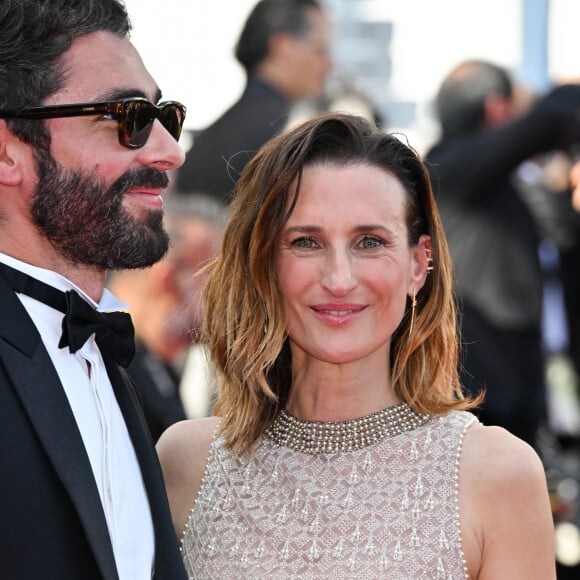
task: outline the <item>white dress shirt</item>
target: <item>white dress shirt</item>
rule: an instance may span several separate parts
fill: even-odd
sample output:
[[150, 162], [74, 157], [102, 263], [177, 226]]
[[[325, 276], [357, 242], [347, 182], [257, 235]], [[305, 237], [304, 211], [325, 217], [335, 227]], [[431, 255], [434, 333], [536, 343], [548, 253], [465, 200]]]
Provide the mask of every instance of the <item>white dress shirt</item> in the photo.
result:
[[[154, 534], [151, 513], [138, 461], [103, 361], [93, 333], [80, 350], [73, 354], [66, 348], [58, 348], [64, 314], [26, 295], [18, 293], [17, 295], [34, 322], [62, 383], [88, 455], [105, 514], [120, 580], [149, 580], [152, 575], [154, 555]], [[62, 291], [75, 290], [96, 309], [102, 312], [127, 309], [127, 305], [121, 302], [106, 289], [98, 304], [67, 279], [52, 271], [32, 266], [0, 253], [0, 261]]]

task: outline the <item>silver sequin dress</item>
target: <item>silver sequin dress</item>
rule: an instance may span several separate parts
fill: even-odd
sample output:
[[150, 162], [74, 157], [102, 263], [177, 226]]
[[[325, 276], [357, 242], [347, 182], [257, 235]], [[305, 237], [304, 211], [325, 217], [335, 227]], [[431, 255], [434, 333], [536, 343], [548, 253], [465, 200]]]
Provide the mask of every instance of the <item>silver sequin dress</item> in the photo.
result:
[[418, 428], [353, 452], [309, 455], [278, 446], [265, 436], [257, 442], [249, 456], [237, 457], [225, 450], [220, 439], [214, 439], [201, 488], [188, 520], [182, 541], [182, 553], [190, 579], [258, 579], [384, 579], [399, 580], [424, 579], [456, 580], [468, 578], [461, 540], [458, 505], [458, 470], [464, 432], [477, 419], [468, 412], [455, 411], [445, 415], [432, 417]]

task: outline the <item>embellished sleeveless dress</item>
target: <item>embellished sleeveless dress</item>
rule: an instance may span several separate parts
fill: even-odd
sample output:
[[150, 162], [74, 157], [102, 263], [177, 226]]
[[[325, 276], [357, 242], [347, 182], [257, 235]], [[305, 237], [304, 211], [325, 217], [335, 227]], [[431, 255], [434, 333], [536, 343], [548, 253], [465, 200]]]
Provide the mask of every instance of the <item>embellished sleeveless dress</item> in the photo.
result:
[[422, 579], [456, 580], [469, 578], [462, 548], [458, 503], [458, 470], [464, 432], [477, 419], [470, 412], [455, 411], [439, 416], [431, 416], [420, 426], [355, 451], [311, 454], [303, 453], [275, 443], [267, 434], [259, 439], [248, 456], [239, 457], [225, 450], [220, 437], [213, 440], [202, 485], [183, 535], [181, 549], [189, 577], [193, 579], [239, 579], [262, 578], [286, 580], [297, 579], [384, 579], [399, 580]]

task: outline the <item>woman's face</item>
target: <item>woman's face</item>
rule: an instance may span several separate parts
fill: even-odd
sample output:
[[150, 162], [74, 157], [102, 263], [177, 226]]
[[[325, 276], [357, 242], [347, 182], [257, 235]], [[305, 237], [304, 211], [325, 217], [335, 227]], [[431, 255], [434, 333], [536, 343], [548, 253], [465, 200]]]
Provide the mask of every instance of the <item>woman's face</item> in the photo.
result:
[[409, 247], [404, 202], [405, 194], [399, 181], [389, 173], [375, 166], [363, 165], [336, 166], [315, 164], [304, 169], [297, 205], [282, 232], [277, 247], [277, 273], [286, 311], [289, 337], [294, 359], [297, 355], [337, 364], [359, 361], [380, 351], [388, 355], [392, 335], [401, 322], [405, 309], [407, 296], [420, 289], [426, 277], [427, 259], [430, 242], [428, 236], [422, 236], [416, 248]]

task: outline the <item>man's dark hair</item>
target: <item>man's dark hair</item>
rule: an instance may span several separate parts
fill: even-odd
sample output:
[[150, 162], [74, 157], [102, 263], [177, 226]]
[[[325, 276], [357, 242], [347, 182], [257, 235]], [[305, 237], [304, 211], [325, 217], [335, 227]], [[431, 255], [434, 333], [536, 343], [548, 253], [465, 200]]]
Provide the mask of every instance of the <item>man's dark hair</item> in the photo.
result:
[[245, 69], [247, 74], [251, 75], [256, 66], [265, 59], [269, 51], [268, 46], [269, 40], [274, 34], [285, 33], [298, 37], [304, 36], [309, 30], [308, 9], [321, 9], [320, 3], [316, 0], [262, 0], [257, 3], [248, 16], [236, 46], [235, 53], [236, 58]]
[[436, 111], [445, 137], [467, 133], [479, 129], [484, 121], [485, 111], [485, 101], [489, 96], [494, 95], [508, 98], [512, 96], [513, 87], [511, 79], [506, 70], [494, 64], [479, 60], [469, 60], [458, 65], [444, 80], [438, 92], [435, 102]]
[[[77, 38], [99, 31], [107, 31], [120, 37], [127, 37], [132, 27], [123, 0], [0, 0], [0, 110], [17, 110], [28, 107], [41, 105], [45, 99], [62, 88], [66, 80], [66, 72], [60, 66], [61, 57]], [[50, 138], [44, 123], [36, 121], [8, 120], [8, 126], [20, 139], [37, 147], [48, 145]]]

